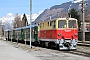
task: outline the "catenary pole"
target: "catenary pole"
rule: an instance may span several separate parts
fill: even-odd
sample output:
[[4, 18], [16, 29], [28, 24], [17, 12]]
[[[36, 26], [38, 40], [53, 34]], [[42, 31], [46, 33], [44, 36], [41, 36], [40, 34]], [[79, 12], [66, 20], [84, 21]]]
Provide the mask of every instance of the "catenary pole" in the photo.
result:
[[82, 27], [83, 29], [83, 35], [82, 42], [86, 41], [85, 40], [85, 20], [84, 11], [85, 13], [84, 4], [84, 0], [82, 0], [82, 17], [83, 23]]
[[31, 47], [31, 27], [32, 23], [31, 25], [32, 17], [32, 0], [30, 0], [30, 49]]

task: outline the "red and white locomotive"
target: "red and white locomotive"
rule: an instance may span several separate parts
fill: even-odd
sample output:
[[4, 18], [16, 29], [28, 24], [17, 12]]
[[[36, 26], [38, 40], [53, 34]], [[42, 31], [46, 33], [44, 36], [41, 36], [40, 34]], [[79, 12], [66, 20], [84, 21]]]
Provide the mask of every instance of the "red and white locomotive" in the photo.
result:
[[73, 18], [56, 18], [58, 19], [50, 20], [43, 22], [38, 23], [38, 29], [39, 27], [38, 36], [40, 43], [40, 45], [48, 47], [56, 47], [60, 49], [58, 50], [71, 50], [76, 49], [76, 47], [78, 40], [78, 23], [77, 19]]

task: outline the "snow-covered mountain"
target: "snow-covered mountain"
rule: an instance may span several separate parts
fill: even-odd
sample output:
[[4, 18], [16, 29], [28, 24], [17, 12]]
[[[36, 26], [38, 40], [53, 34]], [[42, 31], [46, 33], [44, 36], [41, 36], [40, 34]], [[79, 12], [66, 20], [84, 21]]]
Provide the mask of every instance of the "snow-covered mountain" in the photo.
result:
[[12, 13], [8, 13], [6, 16], [2, 17], [0, 17], [0, 21], [2, 21], [3, 28], [6, 29], [10, 29], [12, 25], [11, 25], [15, 17], [14, 16]]
[[[74, 0], [74, 3], [77, 3], [83, 1], [81, 0]], [[88, 0], [83, 0], [86, 1]]]
[[[0, 17], [0, 21], [2, 21], [2, 26], [3, 24], [4, 29], [11, 29], [12, 27], [13, 22], [15, 18], [15, 15], [11, 13], [8, 13], [6, 16], [2, 17]], [[32, 23], [40, 14], [44, 11], [40, 11], [40, 12], [36, 14], [32, 14]], [[29, 24], [30, 22], [30, 16], [31, 15], [27, 14], [26, 15], [28, 22]], [[21, 17], [22, 19], [23, 15], [23, 14], [19, 14]]]

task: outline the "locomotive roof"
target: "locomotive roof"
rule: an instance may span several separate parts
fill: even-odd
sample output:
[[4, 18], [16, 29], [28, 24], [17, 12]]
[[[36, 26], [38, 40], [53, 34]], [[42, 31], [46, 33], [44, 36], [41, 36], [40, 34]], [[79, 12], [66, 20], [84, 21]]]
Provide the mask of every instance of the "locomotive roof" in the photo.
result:
[[36, 23], [40, 23], [47, 22], [57, 20], [78, 20], [74, 18], [70, 18], [66, 17], [68, 18], [57, 18], [49, 20], [38, 22]]

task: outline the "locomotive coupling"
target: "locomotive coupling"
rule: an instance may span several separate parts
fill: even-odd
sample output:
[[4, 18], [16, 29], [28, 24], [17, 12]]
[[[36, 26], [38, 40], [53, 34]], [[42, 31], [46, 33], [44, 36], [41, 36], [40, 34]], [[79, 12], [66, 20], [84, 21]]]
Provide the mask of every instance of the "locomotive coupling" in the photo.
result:
[[71, 43], [67, 42], [63, 44], [65, 45], [64, 46], [66, 47], [70, 47], [71, 45]]

